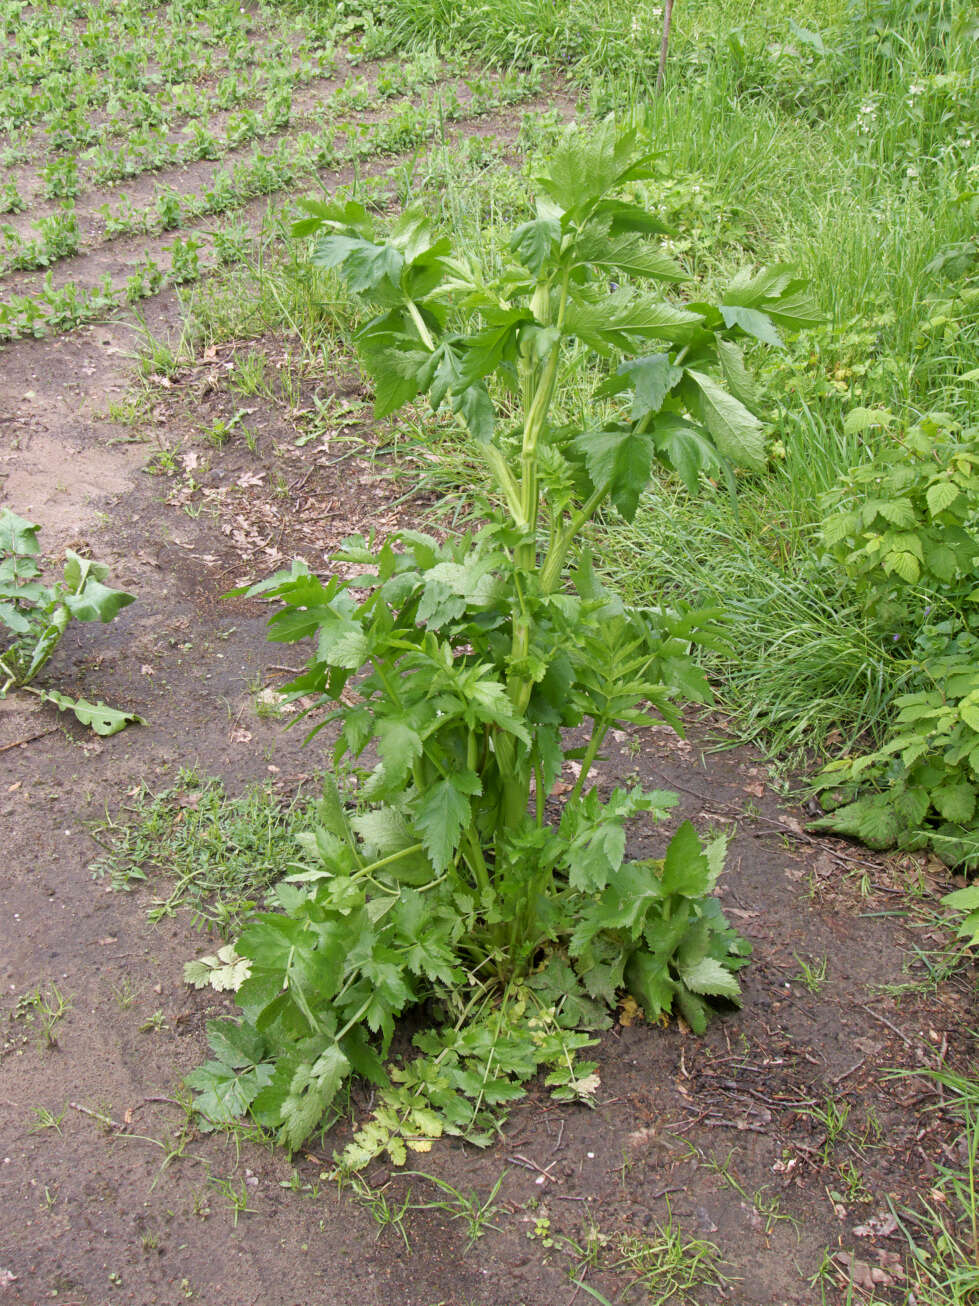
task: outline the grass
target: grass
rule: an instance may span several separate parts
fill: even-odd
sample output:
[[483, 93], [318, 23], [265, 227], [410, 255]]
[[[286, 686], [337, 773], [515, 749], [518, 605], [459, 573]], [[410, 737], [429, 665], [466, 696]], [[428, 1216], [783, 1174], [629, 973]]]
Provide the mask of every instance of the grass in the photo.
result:
[[909, 1249], [908, 1266], [909, 1285], [919, 1306], [972, 1306], [979, 1298], [979, 1100], [979, 1083], [973, 1078], [942, 1071], [925, 1073], [951, 1097], [952, 1105], [963, 1126], [957, 1151], [959, 1162], [939, 1162], [937, 1179], [927, 1195], [922, 1195], [916, 1209], [894, 1212]]
[[219, 780], [202, 778], [194, 771], [182, 771], [173, 787], [154, 795], [144, 788], [124, 814], [97, 824], [92, 835], [106, 851], [93, 870], [97, 876], [108, 876], [114, 888], [127, 889], [165, 877], [164, 890], [153, 898], [148, 917], [154, 921], [173, 914], [179, 909], [191, 912], [196, 924], [227, 938], [261, 901], [264, 891], [293, 868], [300, 851], [296, 835], [309, 827], [311, 816], [302, 802], [282, 803], [265, 787], [255, 787], [236, 797], [229, 796]]

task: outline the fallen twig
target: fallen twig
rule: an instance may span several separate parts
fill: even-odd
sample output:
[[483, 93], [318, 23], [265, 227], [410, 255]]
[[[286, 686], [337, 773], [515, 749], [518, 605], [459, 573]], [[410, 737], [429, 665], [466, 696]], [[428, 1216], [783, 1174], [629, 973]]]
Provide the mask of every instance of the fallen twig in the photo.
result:
[[39, 732], [22, 739], [0, 746], [0, 754], [14, 748], [24, 746], [29, 743], [51, 734], [58, 732], [59, 727], [55, 726]]
[[892, 1022], [886, 1017], [875, 1011], [867, 1005], [860, 1003], [859, 1006], [864, 1010], [873, 1018], [890, 1029], [909, 1047], [914, 1048], [916, 1044]]
[[833, 1078], [829, 1081], [833, 1086], [837, 1086], [844, 1080], [850, 1076], [864, 1064], [866, 1060], [866, 1056], [864, 1056], [848, 1069], [841, 1074]]
[[73, 1109], [96, 1120], [103, 1125], [108, 1127], [121, 1133], [125, 1132], [126, 1126], [123, 1124], [114, 1120], [109, 1116], [104, 1113], [85, 1106], [81, 1104], [71, 1101], [68, 1106]]
[[509, 1161], [513, 1163], [536, 1172], [552, 1182], [558, 1182], [556, 1178], [549, 1173], [554, 1163], [551, 1163], [551, 1166], [544, 1168], [540, 1166], [535, 1162], [521, 1154], [515, 1154], [505, 1158]]

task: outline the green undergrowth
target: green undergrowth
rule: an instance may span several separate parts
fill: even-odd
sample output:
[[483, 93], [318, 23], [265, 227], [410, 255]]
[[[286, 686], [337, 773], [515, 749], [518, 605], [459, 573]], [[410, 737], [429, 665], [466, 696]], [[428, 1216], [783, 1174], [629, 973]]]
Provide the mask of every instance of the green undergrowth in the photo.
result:
[[105, 851], [91, 866], [95, 878], [107, 878], [116, 890], [144, 889], [150, 894], [148, 913], [151, 922], [187, 910], [198, 928], [214, 932], [225, 941], [257, 907], [264, 905], [266, 894], [300, 853], [296, 834], [309, 825], [312, 803], [297, 799], [285, 802], [275, 796], [270, 785], [254, 786], [237, 795], [230, 795], [221, 781], [188, 769], [180, 771], [172, 787], [154, 793], [144, 784], [126, 808], [93, 827], [92, 836]]
[[979, 1297], [979, 1096], [979, 1086], [974, 1078], [944, 1070], [921, 1073], [936, 1084], [962, 1128], [955, 1149], [947, 1149], [947, 1158], [938, 1163], [936, 1178], [927, 1194], [922, 1194], [914, 1207], [894, 1212], [908, 1248], [907, 1271], [908, 1289], [919, 1306], [971, 1306]]

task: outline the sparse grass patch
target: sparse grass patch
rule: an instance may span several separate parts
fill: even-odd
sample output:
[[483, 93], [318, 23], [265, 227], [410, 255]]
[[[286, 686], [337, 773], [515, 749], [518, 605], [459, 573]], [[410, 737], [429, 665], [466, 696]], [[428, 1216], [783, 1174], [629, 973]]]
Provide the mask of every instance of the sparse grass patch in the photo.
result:
[[190, 911], [197, 925], [227, 937], [264, 899], [265, 891], [293, 868], [299, 850], [295, 835], [309, 824], [302, 801], [281, 801], [268, 786], [252, 788], [237, 797], [229, 796], [220, 781], [181, 770], [173, 787], [154, 795], [144, 787], [125, 811], [96, 825], [93, 835], [106, 851], [93, 867], [95, 877], [108, 876], [113, 887], [126, 890], [165, 876], [164, 891], [153, 897], [148, 916], [156, 921], [181, 909]]

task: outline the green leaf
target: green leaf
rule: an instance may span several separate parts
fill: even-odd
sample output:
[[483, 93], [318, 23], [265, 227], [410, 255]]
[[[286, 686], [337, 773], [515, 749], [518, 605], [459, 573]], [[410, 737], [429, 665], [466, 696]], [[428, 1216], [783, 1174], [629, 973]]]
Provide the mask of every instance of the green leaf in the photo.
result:
[[706, 892], [711, 874], [710, 866], [694, 827], [689, 820], [685, 820], [674, 835], [668, 846], [663, 866], [662, 885], [664, 894], [680, 894], [686, 897], [698, 897]]
[[668, 354], [660, 353], [624, 362], [618, 369], [618, 375], [629, 379], [634, 388], [634, 398], [630, 415], [632, 421], [638, 421], [650, 414], [658, 414], [666, 397], [682, 378], [683, 370], [672, 365]]
[[860, 434], [869, 429], [879, 426], [887, 428], [897, 419], [886, 409], [870, 409], [859, 407], [851, 410], [844, 421], [844, 433], [848, 435]]
[[635, 133], [619, 131], [614, 122], [608, 121], [598, 124], [589, 124], [587, 129], [574, 126], [568, 128], [551, 156], [546, 174], [536, 179], [540, 188], [566, 211], [584, 216], [617, 184], [631, 178], [637, 179], [651, 175], [649, 165], [654, 156], [653, 152], [637, 153]]
[[523, 265], [537, 276], [550, 252], [552, 243], [560, 239], [561, 230], [560, 223], [556, 218], [540, 217], [515, 229], [510, 239], [510, 248]]
[[93, 704], [83, 699], [73, 699], [54, 690], [38, 690], [33, 691], [45, 701], [53, 703], [59, 710], [70, 710], [82, 724], [88, 726], [100, 736], [107, 737], [119, 732], [131, 723], [145, 724], [144, 719], [134, 712], [126, 712], [108, 707], [101, 703]]
[[957, 486], [948, 481], [937, 481], [930, 485], [926, 492], [926, 499], [931, 516], [935, 517], [948, 508], [959, 498], [960, 492]]
[[960, 824], [965, 824], [972, 820], [976, 807], [976, 787], [967, 783], [942, 785], [931, 792], [931, 801], [944, 819]]
[[380, 720], [377, 725], [378, 751], [384, 765], [386, 777], [391, 783], [398, 784], [406, 777], [415, 759], [421, 756], [423, 748], [422, 740], [418, 733], [404, 722], [397, 720]]
[[910, 584], [916, 584], [920, 576], [920, 565], [918, 560], [912, 552], [898, 550], [887, 554], [884, 560], [884, 570], [889, 573], [893, 572]]
[[206, 1027], [208, 1042], [215, 1055], [228, 1066], [237, 1069], [258, 1064], [266, 1056], [267, 1046], [265, 1038], [249, 1023], [223, 1019], [207, 1021]]
[[900, 823], [892, 802], [887, 794], [873, 794], [840, 807], [828, 815], [810, 823], [808, 827], [813, 830], [823, 830], [859, 838], [873, 848], [883, 850], [893, 847], [897, 842], [900, 831]]
[[84, 622], [96, 621], [107, 622], [111, 621], [121, 609], [134, 601], [133, 595], [107, 587], [97, 580], [89, 576], [80, 593], [74, 594], [67, 593], [62, 596], [62, 602], [75, 619]]
[[597, 302], [575, 301], [568, 305], [564, 325], [565, 334], [578, 337], [586, 344], [603, 354], [618, 350], [632, 350], [632, 339], [658, 339], [680, 344], [689, 343], [703, 320], [701, 315], [626, 288], [622, 288]]
[[743, 352], [739, 345], [718, 336], [716, 340], [719, 358], [726, 383], [734, 396], [750, 410], [756, 410], [761, 403], [755, 382], [745, 365]]
[[719, 310], [728, 329], [738, 325], [742, 331], [764, 343], [780, 348], [785, 347], [769, 315], [757, 309], [735, 305], [720, 304]]
[[710, 956], [705, 956], [693, 965], [680, 968], [679, 973], [685, 985], [692, 991], [699, 994], [724, 997], [740, 1004], [741, 989], [737, 978], [721, 962]]
[[573, 253], [576, 263], [602, 268], [632, 276], [678, 283], [688, 280], [687, 274], [677, 262], [661, 251], [650, 247], [646, 241], [635, 235], [608, 237], [600, 232], [587, 232], [574, 244]]
[[26, 634], [32, 630], [32, 622], [16, 608], [10, 604], [0, 602], [0, 623], [6, 626], [9, 631], [16, 635]]
[[312, 1063], [302, 1060], [297, 1066], [291, 1058], [280, 1058], [272, 1081], [254, 1099], [253, 1110], [257, 1118], [268, 1118], [281, 1120], [280, 1139], [291, 1152], [297, 1150], [317, 1126], [332, 1102], [343, 1080], [350, 1073], [350, 1062], [337, 1045], [331, 1045]]
[[631, 521], [635, 515], [640, 495], [649, 482], [653, 448], [650, 436], [629, 431], [585, 431], [573, 441], [574, 447], [583, 454], [589, 477], [597, 488], [609, 482], [609, 493], [614, 505], [626, 520]]
[[339, 234], [330, 234], [319, 238], [311, 256], [311, 263], [327, 269], [338, 267], [350, 290], [357, 293], [373, 290], [386, 280], [392, 288], [398, 286], [404, 261], [402, 255], [390, 245], [378, 246], [363, 238]]
[[210, 1061], [188, 1073], [184, 1081], [197, 1095], [193, 1107], [202, 1116], [206, 1127], [230, 1124], [245, 1115], [249, 1110], [256, 1096], [271, 1080], [273, 1071], [270, 1065], [262, 1065], [242, 1073], [218, 1061]]
[[449, 864], [458, 845], [463, 827], [470, 819], [470, 802], [467, 796], [459, 792], [449, 779], [442, 779], [430, 786], [418, 799], [414, 812], [414, 822], [419, 832], [426, 851], [437, 873], [444, 871]]
[[688, 368], [687, 374], [700, 390], [704, 421], [722, 455], [735, 465], [762, 471], [766, 464], [764, 444], [760, 422], [740, 401], [726, 391], [707, 375]]
[[643, 950], [639, 950], [630, 957], [625, 970], [625, 984], [628, 990], [642, 1007], [648, 1020], [652, 1022], [662, 1014], [670, 1012], [677, 986], [669, 973], [667, 964]]
[[484, 382], [481, 380], [461, 391], [453, 393], [450, 397], [450, 403], [453, 411], [461, 415], [469, 431], [477, 441], [486, 442], [492, 440], [495, 424], [495, 410]]
[[37, 537], [41, 527], [21, 518], [8, 508], [3, 508], [0, 512], [0, 554], [9, 554], [35, 556], [40, 553], [40, 546]]

